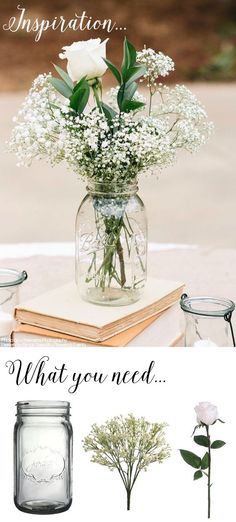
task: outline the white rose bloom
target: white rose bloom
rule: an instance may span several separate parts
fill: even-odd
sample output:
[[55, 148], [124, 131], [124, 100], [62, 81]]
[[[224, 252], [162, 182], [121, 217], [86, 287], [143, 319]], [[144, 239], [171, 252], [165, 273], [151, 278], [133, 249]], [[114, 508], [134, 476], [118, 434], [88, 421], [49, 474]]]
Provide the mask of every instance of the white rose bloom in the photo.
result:
[[214, 405], [208, 402], [201, 402], [194, 408], [197, 415], [197, 420], [198, 424], [202, 423], [206, 425], [211, 425], [219, 418], [218, 411], [217, 407]]
[[102, 42], [100, 38], [96, 39], [92, 39], [85, 41], [80, 41], [72, 43], [70, 46], [65, 46], [62, 48], [64, 52], [59, 54], [60, 59], [67, 59], [67, 70], [70, 77], [73, 81], [79, 82], [85, 75], [89, 81], [90, 80], [101, 77], [105, 72], [107, 68], [103, 58], [106, 58], [106, 47], [107, 39]]

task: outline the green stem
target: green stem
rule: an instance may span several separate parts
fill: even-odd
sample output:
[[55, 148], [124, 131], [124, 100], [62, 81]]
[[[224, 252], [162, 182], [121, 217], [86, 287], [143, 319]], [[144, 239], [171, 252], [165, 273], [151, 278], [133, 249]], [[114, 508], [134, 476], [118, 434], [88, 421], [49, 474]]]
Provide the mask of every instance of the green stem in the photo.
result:
[[111, 256], [113, 256], [114, 248], [113, 246], [110, 246], [106, 251], [103, 262], [102, 263], [96, 272], [95, 275], [90, 278], [87, 282], [88, 282], [97, 276], [106, 265], [107, 261], [109, 264]]
[[149, 92], [150, 96], [149, 97], [149, 109], [148, 113], [150, 117], [151, 116], [152, 110], [152, 99], [156, 91], [156, 89], [154, 86], [154, 91], [150, 82], [150, 76], [148, 80]]
[[150, 88], [149, 106], [149, 110], [148, 112], [149, 116], [151, 116], [152, 108], [152, 102], [153, 94]]
[[124, 257], [123, 248], [121, 244], [120, 237], [120, 235], [117, 242], [117, 251], [120, 263], [121, 280], [121, 284], [122, 288], [124, 286], [126, 281], [125, 268]]
[[206, 426], [206, 431], [209, 444], [208, 455], [209, 459], [208, 478], [207, 484], [208, 492], [208, 519], [210, 519], [211, 513], [211, 441], [210, 437], [209, 426]]
[[131, 500], [131, 490], [129, 489], [125, 490], [127, 491], [127, 510], [130, 510]]
[[101, 94], [101, 89], [97, 80], [96, 81], [92, 86], [92, 88], [95, 100], [98, 107], [101, 113], [102, 112], [103, 112], [101, 104], [101, 101], [99, 97], [99, 90]]
[[[135, 239], [135, 248], [140, 264], [142, 271], [145, 272], [145, 268], [142, 261], [139, 251], [138, 245], [137, 244]], [[129, 226], [130, 227], [131, 235], [135, 234], [134, 233], [134, 232], [129, 219], [127, 213], [125, 213], [126, 218]]]
[[[136, 241], [134, 231], [126, 212], [119, 218], [114, 215], [108, 216], [104, 216], [94, 208], [95, 212], [96, 238], [103, 248], [103, 258], [98, 265], [96, 248], [91, 254], [92, 255], [89, 267], [87, 272], [86, 283], [94, 282], [96, 287], [100, 287], [104, 291], [112, 285], [112, 280], [116, 281], [121, 288], [126, 288], [127, 281], [125, 259], [124, 247], [122, 243], [121, 236], [122, 232], [123, 232], [129, 258], [131, 254], [132, 244], [136, 252], [142, 269], [144, 272], [144, 268], [139, 250], [139, 247]], [[135, 281], [134, 287], [140, 282]]]

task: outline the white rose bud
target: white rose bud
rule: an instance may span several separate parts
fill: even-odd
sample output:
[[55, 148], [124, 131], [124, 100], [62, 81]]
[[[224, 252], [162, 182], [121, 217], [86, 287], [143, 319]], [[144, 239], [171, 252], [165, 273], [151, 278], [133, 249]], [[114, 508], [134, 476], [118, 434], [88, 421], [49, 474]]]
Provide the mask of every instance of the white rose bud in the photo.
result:
[[87, 80], [90, 80], [101, 77], [107, 69], [107, 67], [103, 59], [106, 58], [106, 47], [107, 39], [102, 42], [100, 38], [83, 41], [75, 42], [68, 46], [63, 47], [64, 52], [59, 54], [60, 59], [67, 59], [67, 70], [70, 77], [74, 81], [79, 82], [82, 78], [86, 76]]
[[206, 425], [212, 425], [219, 418], [218, 411], [217, 407], [214, 405], [208, 402], [201, 402], [194, 408], [197, 415], [197, 420], [198, 424], [202, 423]]

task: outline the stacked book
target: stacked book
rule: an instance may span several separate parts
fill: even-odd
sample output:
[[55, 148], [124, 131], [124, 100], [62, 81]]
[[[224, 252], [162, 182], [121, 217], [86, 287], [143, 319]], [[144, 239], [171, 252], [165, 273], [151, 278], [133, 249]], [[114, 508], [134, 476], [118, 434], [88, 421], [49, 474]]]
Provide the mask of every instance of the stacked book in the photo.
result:
[[178, 302], [183, 291], [184, 287], [183, 283], [153, 278], [149, 278], [143, 296], [138, 302], [125, 306], [100, 306], [85, 302], [80, 297], [75, 283], [70, 283], [35, 298], [16, 307], [15, 315], [19, 325], [18, 331], [41, 336], [104, 346], [124, 346], [128, 344], [134, 344], [142, 346], [172, 346], [178, 343], [181, 337], [178, 315]]

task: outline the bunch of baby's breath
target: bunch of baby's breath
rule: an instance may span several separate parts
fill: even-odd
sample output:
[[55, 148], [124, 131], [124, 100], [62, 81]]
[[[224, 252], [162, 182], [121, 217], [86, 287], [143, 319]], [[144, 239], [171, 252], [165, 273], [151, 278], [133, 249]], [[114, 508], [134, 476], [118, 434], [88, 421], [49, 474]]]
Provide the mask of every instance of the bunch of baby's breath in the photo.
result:
[[[124, 47], [124, 54], [121, 72], [106, 59], [106, 63], [118, 82], [118, 86], [110, 91], [108, 101], [109, 105], [105, 104], [101, 98], [101, 81], [91, 84], [84, 78], [75, 86], [65, 71], [56, 66], [56, 70], [63, 79], [53, 78], [51, 74], [39, 76], [34, 82], [15, 120], [15, 124], [9, 144], [10, 150], [16, 153], [19, 165], [30, 166], [34, 159], [47, 159], [53, 166], [63, 161], [67, 163], [68, 167], [81, 176], [96, 181], [107, 182], [119, 180], [130, 183], [143, 171], [152, 171], [172, 165], [176, 158], [178, 149], [185, 149], [191, 152], [196, 151], [208, 138], [212, 130], [212, 125], [207, 120], [207, 114], [196, 97], [185, 86], [166, 87], [156, 82], [159, 77], [168, 75], [174, 67], [173, 61], [162, 53], [146, 48], [137, 53], [134, 47], [126, 39]], [[149, 103], [137, 90], [139, 80], [146, 80], [150, 91]], [[88, 104], [90, 91], [95, 94], [95, 107]], [[148, 116], [144, 111], [148, 107]]]
[[161, 463], [170, 456], [170, 448], [165, 439], [165, 431], [166, 423], [150, 423], [144, 418], [136, 418], [131, 414], [126, 417], [121, 416], [115, 417], [100, 426], [94, 424], [89, 435], [84, 440], [84, 450], [92, 452], [92, 462], [108, 467], [111, 471], [117, 470], [121, 478], [127, 494], [127, 509], [130, 510], [131, 495], [134, 485], [139, 475], [142, 470], [147, 471], [148, 466], [153, 463]]

